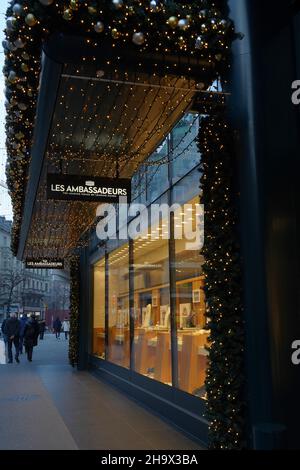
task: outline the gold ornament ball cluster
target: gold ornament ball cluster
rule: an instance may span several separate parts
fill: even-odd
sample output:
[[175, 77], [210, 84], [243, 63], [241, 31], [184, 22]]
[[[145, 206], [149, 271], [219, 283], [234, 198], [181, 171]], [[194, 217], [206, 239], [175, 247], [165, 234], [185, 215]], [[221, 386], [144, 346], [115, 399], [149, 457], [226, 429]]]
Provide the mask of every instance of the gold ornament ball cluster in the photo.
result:
[[37, 21], [36, 16], [35, 18], [34, 14], [30, 13], [26, 15], [25, 20], [26, 24], [31, 27], [32, 27], [36, 25]]

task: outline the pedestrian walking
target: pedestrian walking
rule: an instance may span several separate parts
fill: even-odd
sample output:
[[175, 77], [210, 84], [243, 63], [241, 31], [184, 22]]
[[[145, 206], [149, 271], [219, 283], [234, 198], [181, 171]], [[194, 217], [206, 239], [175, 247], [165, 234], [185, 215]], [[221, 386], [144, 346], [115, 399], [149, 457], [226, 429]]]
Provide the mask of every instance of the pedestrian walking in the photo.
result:
[[60, 334], [62, 326], [62, 324], [58, 316], [55, 321], [53, 323], [53, 329], [56, 336], [56, 339], [60, 339]]
[[8, 340], [7, 335], [5, 333], [5, 325], [7, 321], [10, 317], [9, 313], [7, 316], [8, 317], [4, 319], [2, 323], [1, 328], [2, 333], [4, 342], [5, 343], [5, 347], [6, 347]]
[[7, 338], [8, 358], [8, 363], [13, 363], [13, 358], [12, 347], [14, 344], [15, 350], [15, 359], [18, 364], [19, 362], [19, 342], [20, 326], [20, 322], [17, 317], [17, 313], [13, 313], [11, 317], [6, 320], [4, 328], [4, 334], [5, 334]]
[[45, 327], [45, 320], [41, 320], [39, 323], [39, 339], [42, 340], [44, 339]]
[[64, 332], [65, 334], [65, 340], [68, 340], [68, 336], [70, 331], [70, 323], [67, 317], [66, 316], [62, 324], [63, 333]]
[[22, 354], [23, 354], [23, 349], [24, 335], [24, 331], [27, 320], [27, 315], [23, 314], [20, 320], [20, 328], [19, 345], [19, 353]]
[[26, 323], [24, 331], [24, 340], [25, 350], [27, 354], [27, 358], [29, 362], [32, 362], [33, 349], [38, 343], [39, 329], [39, 325], [34, 314], [32, 314], [29, 319]]

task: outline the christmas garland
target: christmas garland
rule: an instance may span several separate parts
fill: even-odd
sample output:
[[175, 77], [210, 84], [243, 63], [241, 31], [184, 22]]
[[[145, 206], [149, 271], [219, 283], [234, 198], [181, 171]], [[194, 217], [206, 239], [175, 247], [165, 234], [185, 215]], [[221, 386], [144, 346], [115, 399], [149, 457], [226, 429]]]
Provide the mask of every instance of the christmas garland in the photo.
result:
[[75, 255], [70, 258], [70, 328], [69, 351], [69, 361], [73, 368], [78, 363], [79, 351], [79, 330], [80, 300], [79, 296], [80, 288], [80, 265], [79, 256]]
[[218, 112], [202, 119], [198, 141], [202, 164], [201, 189], [201, 201], [205, 210], [205, 245], [202, 251], [205, 261], [203, 269], [205, 277], [205, 291], [207, 306], [208, 327], [210, 331], [209, 364], [206, 377], [207, 405], [207, 417], [210, 423], [209, 434], [211, 449], [241, 449], [245, 447], [245, 402], [244, 391], [245, 387], [244, 364], [244, 329], [241, 284], [240, 252], [238, 231], [237, 194], [235, 184], [235, 165], [233, 147], [233, 137], [223, 111]]
[[6, 81], [6, 94], [7, 122], [6, 126], [8, 163], [7, 172], [7, 182], [12, 199], [14, 218], [12, 233], [12, 249], [15, 255], [18, 249], [20, 231], [27, 180], [38, 91], [42, 43], [53, 31], [68, 32], [110, 40], [114, 46], [120, 45], [137, 48], [141, 51], [150, 51], [162, 53], [172, 53], [197, 57], [207, 63], [211, 72], [212, 80], [219, 76], [227, 66], [231, 43], [235, 36], [231, 21], [226, 18], [226, 0], [171, 1], [164, 0], [59, 0], [12, 0], [7, 11], [6, 30], [6, 39], [3, 43], [6, 58], [4, 70]]

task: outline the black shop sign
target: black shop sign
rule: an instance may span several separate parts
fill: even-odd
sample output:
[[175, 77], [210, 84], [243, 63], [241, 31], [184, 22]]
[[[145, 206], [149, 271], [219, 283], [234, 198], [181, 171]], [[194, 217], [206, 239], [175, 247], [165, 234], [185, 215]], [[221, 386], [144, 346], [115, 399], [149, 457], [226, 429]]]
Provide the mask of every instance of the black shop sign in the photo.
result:
[[130, 202], [131, 194], [131, 179], [115, 178], [107, 178], [73, 175], [47, 174], [47, 198], [54, 200], [83, 201], [114, 203], [119, 202], [119, 198], [127, 198], [127, 202]]

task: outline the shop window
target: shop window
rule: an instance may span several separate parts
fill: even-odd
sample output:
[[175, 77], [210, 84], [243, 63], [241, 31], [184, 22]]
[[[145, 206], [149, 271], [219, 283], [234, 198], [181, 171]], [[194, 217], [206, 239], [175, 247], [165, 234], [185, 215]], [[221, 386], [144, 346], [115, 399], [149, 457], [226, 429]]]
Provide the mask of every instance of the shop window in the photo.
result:
[[172, 385], [171, 354], [170, 315], [169, 263], [168, 240], [162, 238], [162, 234], [167, 231], [166, 223], [160, 222], [156, 227], [152, 227], [145, 235], [134, 241], [134, 313], [135, 319], [133, 352], [134, 356], [135, 371], [148, 377], [169, 385]]
[[93, 354], [100, 358], [105, 359], [105, 263], [104, 259], [94, 265], [93, 274], [93, 310], [94, 314], [93, 319], [93, 329], [92, 350]]
[[200, 156], [196, 140], [199, 130], [199, 115], [190, 113], [185, 115], [174, 128], [171, 134], [171, 146], [172, 150], [170, 156], [172, 179], [172, 184], [174, 184], [200, 163]]
[[118, 365], [128, 368], [130, 367], [130, 340], [129, 317], [129, 252], [128, 243], [109, 254], [108, 262], [109, 276], [109, 307], [108, 348], [108, 360]]
[[200, 252], [200, 241], [198, 248], [196, 245], [193, 250], [187, 249], [191, 234], [196, 232], [196, 226], [199, 225], [196, 215], [196, 208], [200, 198], [195, 198], [185, 206], [185, 211], [175, 215], [175, 224], [182, 223], [187, 224], [182, 239], [175, 240], [176, 295], [176, 314], [178, 349], [178, 385], [180, 389], [197, 396], [204, 397], [205, 393], [205, 388], [204, 386], [207, 361], [208, 330], [206, 328], [206, 321], [205, 312], [206, 308], [204, 290], [204, 277], [202, 271], [202, 267], [204, 260]]

